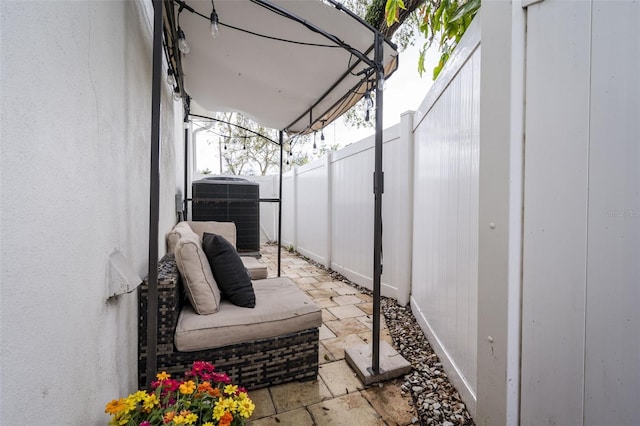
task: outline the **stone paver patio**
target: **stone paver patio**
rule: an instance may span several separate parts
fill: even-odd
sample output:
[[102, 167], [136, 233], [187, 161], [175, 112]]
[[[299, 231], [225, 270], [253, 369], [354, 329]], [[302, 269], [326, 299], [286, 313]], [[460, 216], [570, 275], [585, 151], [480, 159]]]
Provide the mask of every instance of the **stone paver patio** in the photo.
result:
[[[248, 424], [254, 426], [277, 425], [342, 425], [357, 426], [394, 425], [409, 425], [418, 417], [411, 403], [411, 395], [401, 390], [402, 378], [366, 387], [360, 381], [344, 360], [344, 347], [372, 342], [372, 298], [346, 283], [334, 279], [326, 272], [282, 248], [282, 275], [290, 278], [322, 308], [323, 324], [320, 329], [319, 374], [316, 381], [291, 383], [249, 392], [257, 408]], [[277, 275], [277, 245], [262, 245], [262, 261], [267, 264], [270, 278]], [[381, 322], [381, 339], [393, 344], [382, 315]]]

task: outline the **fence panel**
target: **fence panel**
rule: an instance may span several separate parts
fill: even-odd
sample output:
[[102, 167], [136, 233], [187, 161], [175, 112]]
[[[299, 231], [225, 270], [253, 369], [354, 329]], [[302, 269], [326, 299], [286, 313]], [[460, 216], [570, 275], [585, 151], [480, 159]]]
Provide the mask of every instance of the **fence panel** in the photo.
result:
[[430, 92], [414, 118], [415, 159], [412, 288], [412, 308], [452, 380], [467, 402], [475, 401], [477, 338], [478, 194], [479, 130], [479, 103], [480, 41], [479, 26], [472, 26], [445, 70]]
[[298, 169], [296, 185], [296, 207], [297, 211], [296, 224], [296, 244], [298, 252], [328, 267], [329, 263], [329, 207], [328, 169], [326, 159], [319, 159]]

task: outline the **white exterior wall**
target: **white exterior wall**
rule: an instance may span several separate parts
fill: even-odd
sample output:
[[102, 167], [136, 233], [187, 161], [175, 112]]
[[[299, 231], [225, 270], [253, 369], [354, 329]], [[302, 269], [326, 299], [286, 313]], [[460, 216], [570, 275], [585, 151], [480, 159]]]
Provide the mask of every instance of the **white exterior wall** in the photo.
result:
[[637, 35], [637, 23], [640, 18], [640, 4], [636, 2], [565, 2], [550, 0], [529, 6], [527, 15], [526, 146], [525, 154], [522, 352], [522, 402], [521, 421], [523, 425], [561, 424], [572, 425], [637, 425], [637, 408], [640, 401], [640, 316], [638, 308], [640, 301], [640, 172], [640, 86], [636, 78], [640, 73], [640, 40]]
[[[134, 391], [137, 384], [137, 308], [135, 291], [107, 301], [109, 282], [108, 257], [119, 250], [139, 277], [147, 275], [151, 106], [152, 7], [150, 2], [2, 2], [0, 8], [2, 51], [1, 78], [1, 263], [0, 322], [2, 343], [0, 347], [0, 424], [25, 424], [25, 409], [42, 419], [32, 421], [54, 425], [100, 425], [108, 422], [104, 409], [106, 402]], [[160, 251], [164, 252], [164, 234], [175, 220], [174, 197], [176, 190], [173, 102], [165, 89], [163, 104], [161, 171]]]
[[411, 303], [413, 312], [443, 364], [448, 375], [462, 396], [471, 412], [475, 411], [476, 389], [477, 303], [478, 231], [478, 195], [480, 71], [480, 27], [477, 19], [468, 30], [456, 51], [421, 105], [414, 118], [415, 140], [412, 298]]

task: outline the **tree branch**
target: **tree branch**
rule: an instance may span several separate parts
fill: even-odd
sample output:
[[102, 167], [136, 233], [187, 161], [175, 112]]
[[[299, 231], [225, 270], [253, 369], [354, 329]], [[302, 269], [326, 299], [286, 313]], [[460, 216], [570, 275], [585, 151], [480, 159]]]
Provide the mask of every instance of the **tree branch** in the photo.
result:
[[[367, 10], [365, 20], [371, 25], [383, 34], [386, 38], [391, 38], [396, 31], [409, 16], [419, 7], [428, 0], [405, 0], [405, 9], [400, 9], [398, 21], [388, 28], [385, 21], [385, 10], [386, 0], [372, 0], [372, 1]], [[429, 0], [433, 3], [439, 3], [439, 0]]]

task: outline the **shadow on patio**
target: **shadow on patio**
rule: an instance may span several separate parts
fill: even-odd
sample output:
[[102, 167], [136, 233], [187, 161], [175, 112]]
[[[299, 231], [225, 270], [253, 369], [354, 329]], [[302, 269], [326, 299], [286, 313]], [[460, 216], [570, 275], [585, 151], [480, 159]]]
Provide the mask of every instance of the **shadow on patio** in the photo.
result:
[[[403, 382], [401, 378], [365, 388], [344, 359], [344, 348], [370, 342], [372, 337], [372, 297], [361, 292], [351, 285], [331, 276], [328, 272], [283, 249], [282, 254], [282, 274], [290, 278], [322, 308], [323, 324], [320, 329], [319, 372], [317, 380], [309, 382], [297, 382], [251, 391], [250, 395], [257, 406], [250, 424], [254, 426], [271, 425], [360, 425], [364, 426], [379, 425], [406, 425], [419, 422], [413, 406], [410, 394], [401, 389]], [[277, 275], [277, 246], [268, 244], [261, 247], [262, 261], [268, 264], [269, 276]], [[381, 320], [381, 339], [393, 344], [383, 316]]]

